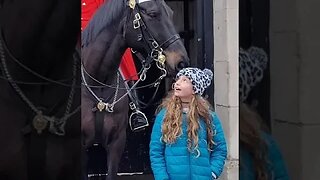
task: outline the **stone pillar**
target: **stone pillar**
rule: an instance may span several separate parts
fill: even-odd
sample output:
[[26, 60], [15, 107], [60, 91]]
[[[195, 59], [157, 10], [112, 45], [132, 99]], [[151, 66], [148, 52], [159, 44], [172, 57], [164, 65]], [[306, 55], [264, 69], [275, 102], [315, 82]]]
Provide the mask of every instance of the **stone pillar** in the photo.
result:
[[238, 68], [238, 53], [239, 49], [238, 36], [238, 0], [215, 0], [214, 3], [214, 53], [214, 71], [215, 105], [216, 111], [222, 122], [228, 145], [228, 159], [223, 174], [219, 179], [234, 180], [239, 178], [239, 122], [238, 84], [239, 79]]
[[320, 145], [319, 141], [320, 133], [320, 115], [319, 111], [320, 93], [320, 73], [319, 69], [320, 65], [319, 55], [320, 29], [319, 12], [320, 1], [308, 0], [285, 0], [281, 1], [275, 0], [270, 0], [270, 51], [271, 111], [273, 133], [279, 144], [280, 148], [288, 166], [288, 170], [292, 180], [309, 179], [313, 179], [320, 176], [319, 166], [320, 168]]

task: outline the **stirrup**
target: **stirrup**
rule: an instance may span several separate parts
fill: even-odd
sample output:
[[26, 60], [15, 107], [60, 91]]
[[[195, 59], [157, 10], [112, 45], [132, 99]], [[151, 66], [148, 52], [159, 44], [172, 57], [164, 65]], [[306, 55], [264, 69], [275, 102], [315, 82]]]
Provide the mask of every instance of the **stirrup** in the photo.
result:
[[[139, 110], [135, 109], [134, 112], [132, 112], [129, 118], [129, 123], [130, 129], [134, 132], [141, 129], [149, 126], [149, 123], [147, 118], [144, 113]], [[138, 127], [133, 128], [132, 125], [132, 119], [134, 115], [142, 116], [146, 121], [146, 124]]]

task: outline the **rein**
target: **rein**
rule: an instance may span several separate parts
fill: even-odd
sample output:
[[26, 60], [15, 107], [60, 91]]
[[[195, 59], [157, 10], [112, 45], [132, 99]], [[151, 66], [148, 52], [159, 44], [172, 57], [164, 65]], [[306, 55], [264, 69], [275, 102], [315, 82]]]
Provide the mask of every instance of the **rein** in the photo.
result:
[[[68, 79], [55, 80], [48, 78], [36, 72], [30, 68], [25, 65], [16, 58], [15, 58], [11, 52], [8, 48], [6, 43], [4, 39], [4, 36], [2, 32], [2, 30], [0, 27], [0, 44], [1, 48], [0, 50], [1, 58], [5, 58], [5, 53], [6, 51], [10, 58], [11, 59], [17, 64], [25, 70], [31, 74], [43, 80], [43, 82], [33, 82], [19, 81], [11, 80], [11, 82], [15, 82], [16, 84], [35, 85], [43, 85], [54, 84], [67, 87], [72, 87], [72, 84], [68, 84], [64, 83], [64, 82], [72, 80], [75, 77], [67, 78]], [[0, 78], [4, 80], [9, 81], [9, 79], [3, 76], [0, 76]], [[76, 88], [80, 88], [80, 85], [79, 87]]]
[[[174, 35], [159, 45], [152, 34], [148, 29], [144, 22], [142, 16], [141, 18], [139, 7], [131, 4], [130, 3], [135, 3], [135, 0], [129, 0], [129, 7], [131, 8], [133, 13], [135, 13], [133, 23], [133, 28], [136, 30], [140, 30], [141, 33], [138, 34], [138, 41], [144, 40], [146, 46], [145, 49], [151, 49], [148, 54], [146, 60], [141, 53], [131, 49], [132, 53], [136, 55], [142, 64], [142, 70], [138, 73], [139, 77], [138, 81], [136, 81], [132, 87], [120, 88], [118, 82], [116, 86], [106, 84], [96, 79], [87, 72], [82, 62], [81, 65], [81, 72], [83, 84], [98, 103], [96, 108], [101, 112], [105, 110], [108, 112], [113, 112], [113, 106], [127, 95], [132, 96], [130, 93], [133, 89], [138, 89], [152, 86], [157, 88], [148, 104], [153, 100], [158, 90], [161, 81], [167, 74], [165, 67], [166, 56], [163, 53], [163, 49], [165, 49], [175, 42], [181, 38], [178, 34]], [[114, 100], [111, 104], [105, 102], [95, 94], [91, 88], [103, 88], [105, 87], [112, 88], [116, 89], [116, 93], [120, 89], [125, 89], [128, 91], [118, 99], [114, 98]], [[146, 73], [151, 66], [153, 61], [155, 61], [157, 68], [161, 70], [162, 74], [158, 79], [151, 83], [142, 87], [136, 87], [139, 82], [146, 80]], [[86, 76], [100, 85], [98, 86], [89, 85], [86, 80]], [[127, 22], [124, 28], [124, 31], [127, 29]], [[129, 12], [126, 17], [128, 21]], [[147, 42], [148, 39], [151, 43]], [[126, 33], [124, 32], [124, 38]]]
[[[27, 104], [32, 111], [36, 114], [32, 121], [32, 125], [39, 135], [49, 126], [49, 132], [56, 135], [61, 136], [65, 136], [65, 126], [67, 119], [68, 119], [79, 111], [80, 111], [80, 106], [79, 106], [71, 112], [71, 108], [74, 97], [75, 90], [76, 86], [76, 76], [78, 56], [74, 55], [73, 71], [72, 80], [72, 84], [68, 85], [45, 77], [33, 71], [27, 67], [22, 64], [22, 63], [12, 56], [5, 43], [2, 34], [0, 27], [0, 58], [2, 66], [2, 70], [5, 77], [4, 77], [10, 84], [23, 101]], [[64, 86], [71, 87], [69, 94], [65, 111], [63, 116], [59, 118], [52, 116], [43, 115], [43, 111], [34, 104], [31, 101], [25, 94], [22, 90], [18, 85], [17, 81], [14, 81], [10, 73], [6, 63], [5, 50], [8, 52], [13, 60], [28, 71], [40, 78], [49, 82], [57, 84]], [[27, 125], [23, 130], [24, 133], [28, 133], [32, 131], [31, 125]], [[40, 85], [39, 83], [36, 85]], [[35, 85], [34, 83], [31, 84]]]

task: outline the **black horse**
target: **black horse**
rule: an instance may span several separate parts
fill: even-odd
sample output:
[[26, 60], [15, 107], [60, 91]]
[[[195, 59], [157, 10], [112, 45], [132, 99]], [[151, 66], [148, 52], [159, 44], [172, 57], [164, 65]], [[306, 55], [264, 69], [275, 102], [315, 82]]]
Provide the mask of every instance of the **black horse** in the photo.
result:
[[[82, 34], [82, 76], [84, 85], [82, 89], [82, 108], [81, 108], [84, 156], [86, 149], [96, 142], [100, 143], [107, 150], [108, 180], [115, 179], [117, 174], [119, 162], [125, 146], [129, 106], [128, 102], [127, 89], [123, 86], [124, 82], [119, 73], [117, 73], [122, 55], [128, 47], [132, 48], [143, 64], [142, 73], [140, 76], [144, 80], [144, 74], [151, 64], [156, 64], [163, 74], [159, 79], [161, 80], [166, 74], [174, 74], [180, 69], [186, 66], [189, 60], [186, 51], [180, 38], [176, 31], [172, 22], [173, 13], [163, 0], [110, 0], [99, 8], [90, 22]], [[86, 178], [86, 166], [83, 177]]]
[[81, 149], [80, 110], [80, 58], [76, 58], [75, 49], [80, 33], [80, 2], [76, 0], [61, 1], [53, 0], [31, 0], [27, 1], [21, 0], [0, 0], [0, 124], [0, 180], [7, 180], [77, 180], [81, 178]]

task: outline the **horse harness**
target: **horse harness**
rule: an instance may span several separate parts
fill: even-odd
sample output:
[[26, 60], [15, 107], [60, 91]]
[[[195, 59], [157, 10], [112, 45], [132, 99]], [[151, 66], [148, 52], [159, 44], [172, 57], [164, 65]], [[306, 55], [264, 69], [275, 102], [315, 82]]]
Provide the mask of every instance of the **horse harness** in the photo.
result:
[[[109, 113], [113, 112], [114, 105], [124, 98], [127, 94], [132, 100], [134, 96], [130, 93], [134, 89], [138, 89], [136, 87], [139, 82], [145, 80], [147, 71], [151, 67], [151, 63], [154, 61], [156, 62], [156, 66], [161, 70], [162, 74], [157, 80], [149, 85], [143, 87], [151, 86], [156, 87], [152, 100], [155, 97], [161, 81], [167, 74], [165, 67], [165, 63], [166, 59], [165, 55], [163, 54], [163, 50], [170, 46], [171, 44], [180, 39], [180, 37], [178, 34], [174, 35], [167, 40], [160, 44], [156, 41], [154, 37], [145, 24], [142, 17], [141, 17], [139, 8], [136, 4], [136, 0], [129, 0], [128, 5], [134, 13], [133, 28], [136, 30], [140, 30], [140, 33], [138, 35], [138, 41], [144, 40], [145, 48], [150, 50], [146, 59], [140, 52], [135, 51], [131, 49], [132, 53], [135, 54], [142, 64], [142, 69], [139, 73], [139, 78], [130, 89], [126, 83], [125, 84], [127, 92], [119, 98], [117, 100], [118, 90], [120, 89], [119, 84], [119, 72], [117, 72], [117, 83], [116, 87], [102, 83], [90, 75], [85, 69], [83, 63], [81, 66], [81, 70], [82, 80], [84, 85], [96, 101], [97, 102], [96, 107], [93, 108], [93, 112], [99, 110], [99, 112], [105, 111]], [[108, 101], [104, 101], [103, 98], [100, 98], [93, 92], [92, 87], [107, 87], [115, 89], [115, 94], [112, 103], [108, 103]], [[85, 75], [95, 82], [96, 82], [102, 86], [92, 86], [87, 83]], [[131, 110], [135, 110], [136, 106], [131, 101], [130, 106]], [[140, 3], [149, 0], [138, 0]], [[128, 19], [128, 14], [126, 18]], [[107, 99], [111, 99], [110, 97]], [[125, 31], [124, 36], [125, 38]]]
[[[2, 68], [3, 75], [2, 79], [4, 79], [8, 81], [14, 90], [20, 97], [36, 115], [34, 117], [32, 121], [32, 125], [28, 124], [23, 130], [24, 134], [30, 133], [34, 129], [40, 136], [44, 130], [48, 127], [48, 131], [54, 135], [63, 136], [65, 135], [65, 129], [66, 121], [80, 110], [80, 106], [75, 109], [71, 112], [71, 108], [74, 97], [75, 90], [76, 86], [76, 79], [77, 61], [79, 61], [76, 54], [74, 54], [72, 81], [71, 85], [67, 85], [61, 81], [58, 81], [44, 77], [41, 75], [35, 72], [23, 64], [13, 56], [7, 47], [1, 30], [0, 28], [0, 57]], [[24, 69], [28, 71], [32, 74], [41, 79], [48, 82], [57, 84], [58, 85], [71, 87], [67, 101], [67, 103], [63, 117], [57, 118], [59, 117], [45, 115], [42, 108], [37, 107], [25, 94], [19, 86], [18, 84], [40, 85], [48, 83], [44, 83], [20, 82], [14, 80], [10, 73], [6, 63], [6, 58], [5, 51], [9, 55], [12, 60]]]
[[[56, 80], [50, 79], [41, 75], [27, 67], [14, 57], [7, 47], [0, 26], [0, 56], [2, 75], [0, 78], [7, 81], [12, 87], [16, 93], [22, 100], [35, 114], [32, 120], [32, 122], [28, 122], [26, 126], [22, 130], [23, 135], [29, 134], [28, 139], [26, 139], [27, 148], [28, 168], [28, 179], [44, 179], [45, 177], [46, 151], [47, 153], [47, 137], [49, 133], [57, 136], [64, 137], [66, 133], [65, 130], [65, 126], [68, 119], [75, 114], [80, 111], [80, 105], [71, 112], [71, 107], [73, 103], [76, 85], [76, 81], [77, 61], [79, 61], [79, 56], [76, 56], [80, 53], [75, 53], [73, 57], [73, 62], [72, 81], [71, 85], [63, 83], [66, 80]], [[18, 84], [33, 85], [39, 86], [40, 85], [46, 85], [51, 84], [49, 83], [72, 88], [71, 89], [68, 96], [66, 104], [65, 111], [63, 116], [59, 118], [52, 116], [45, 115], [43, 112], [44, 109], [37, 107], [25, 94]], [[45, 82], [27, 82], [15, 81], [9, 71], [6, 61], [6, 53], [10, 58], [12, 60], [22, 68], [40, 79]], [[58, 105], [62, 103], [63, 102], [59, 102]]]

